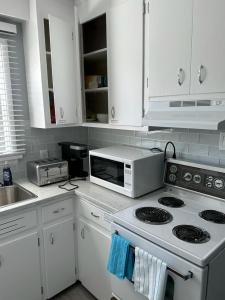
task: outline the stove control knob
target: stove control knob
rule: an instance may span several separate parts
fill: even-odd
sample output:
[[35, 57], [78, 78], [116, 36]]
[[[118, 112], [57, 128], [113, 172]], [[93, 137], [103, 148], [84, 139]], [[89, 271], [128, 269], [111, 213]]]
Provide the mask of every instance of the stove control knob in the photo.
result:
[[171, 183], [175, 183], [175, 182], [177, 178], [175, 174], [170, 174], [169, 176], [169, 180]]
[[212, 183], [211, 182], [207, 182], [206, 185], [207, 188], [212, 188]]
[[188, 172], [186, 172], [183, 177], [186, 182], [190, 182], [192, 179], [192, 174]]
[[170, 172], [175, 174], [176, 172], [177, 174], [178, 169], [176, 165], [171, 165], [170, 168]]
[[207, 179], [208, 181], [212, 182], [213, 180], [213, 176], [208, 176]]
[[224, 180], [219, 178], [216, 178], [214, 181], [214, 187], [217, 189], [223, 189], [225, 184], [224, 185]]
[[201, 176], [199, 174], [195, 174], [197, 175], [194, 175], [193, 179], [194, 183], [199, 184], [201, 183]]

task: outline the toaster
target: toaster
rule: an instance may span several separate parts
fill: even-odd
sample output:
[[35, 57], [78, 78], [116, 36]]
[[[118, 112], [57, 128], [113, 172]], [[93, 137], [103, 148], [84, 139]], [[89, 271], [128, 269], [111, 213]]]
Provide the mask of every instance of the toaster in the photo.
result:
[[38, 186], [43, 186], [66, 180], [69, 178], [68, 167], [68, 163], [69, 162], [60, 160], [60, 159], [53, 158], [51, 159], [41, 160], [31, 161], [27, 163], [27, 174], [28, 178], [30, 181]]

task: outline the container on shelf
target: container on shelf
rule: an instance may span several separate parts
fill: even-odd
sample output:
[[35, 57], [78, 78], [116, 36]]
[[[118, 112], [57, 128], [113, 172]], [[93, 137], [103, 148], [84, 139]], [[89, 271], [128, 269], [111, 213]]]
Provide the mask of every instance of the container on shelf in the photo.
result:
[[85, 89], [92, 89], [104, 87], [107, 87], [107, 76], [103, 75], [86, 75], [85, 78]]

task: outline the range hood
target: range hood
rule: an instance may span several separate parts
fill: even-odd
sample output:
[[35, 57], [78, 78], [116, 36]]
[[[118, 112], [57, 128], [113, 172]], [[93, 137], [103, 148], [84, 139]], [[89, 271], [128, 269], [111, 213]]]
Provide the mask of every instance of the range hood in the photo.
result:
[[168, 128], [184, 128], [193, 129], [214, 130], [218, 130], [222, 131], [225, 130], [225, 100], [199, 100], [195, 101], [148, 101], [147, 106], [145, 103], [145, 114], [143, 120], [143, 124], [144, 126]]

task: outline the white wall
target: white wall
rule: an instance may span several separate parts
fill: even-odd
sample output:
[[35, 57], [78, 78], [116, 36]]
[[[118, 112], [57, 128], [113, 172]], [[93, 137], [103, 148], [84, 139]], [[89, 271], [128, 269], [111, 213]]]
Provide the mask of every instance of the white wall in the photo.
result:
[[29, 18], [29, 0], [0, 0], [0, 15], [6, 16], [8, 17], [12, 17], [17, 19], [26, 20]]

